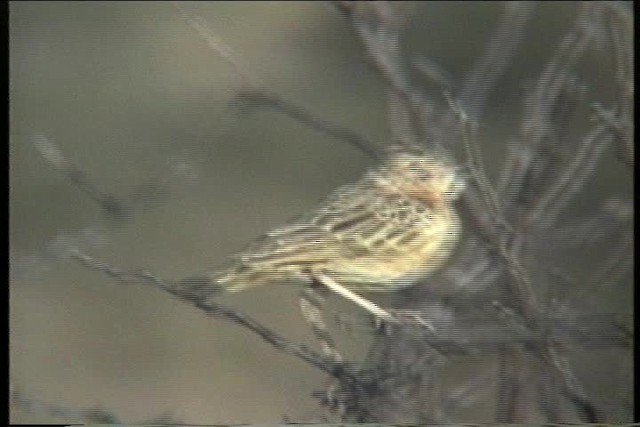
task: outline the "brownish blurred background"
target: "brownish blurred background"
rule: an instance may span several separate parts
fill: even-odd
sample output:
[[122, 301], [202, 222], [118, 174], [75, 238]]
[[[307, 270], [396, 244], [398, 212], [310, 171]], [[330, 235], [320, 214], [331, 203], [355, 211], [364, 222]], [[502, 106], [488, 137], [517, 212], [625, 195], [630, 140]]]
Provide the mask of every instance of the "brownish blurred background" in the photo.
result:
[[[281, 422], [285, 414], [295, 421], [314, 421], [321, 412], [309, 393], [323, 386], [323, 375], [296, 359], [282, 354], [239, 327], [204, 317], [199, 311], [159, 291], [143, 287], [123, 287], [75, 264], [47, 258], [56, 242], [79, 241], [89, 253], [123, 267], [145, 268], [171, 280], [211, 268], [255, 237], [303, 211], [335, 187], [357, 178], [371, 162], [359, 151], [269, 110], [245, 116], [228, 104], [240, 82], [232, 67], [209, 49], [168, 2], [14, 2], [10, 4], [10, 132], [11, 382], [31, 397], [67, 407], [105, 407], [130, 424], [168, 413], [187, 423]], [[368, 70], [364, 54], [339, 16], [327, 5], [317, 2], [186, 2], [183, 7], [201, 16], [243, 59], [245, 63], [277, 92], [328, 120], [348, 127], [379, 143], [388, 135], [382, 81]], [[433, 58], [457, 77], [472, 64], [498, 20], [500, 9], [497, 3], [432, 2], [400, 4], [410, 21], [406, 44], [411, 52]], [[529, 28], [535, 38], [527, 43], [485, 117], [482, 145], [491, 175], [491, 165], [505, 156], [506, 135], [515, 128], [523, 86], [541, 70], [553, 44], [575, 12], [570, 2], [541, 7]], [[31, 142], [35, 133], [47, 135], [103, 191], [125, 196], [147, 181], [169, 174], [169, 197], [118, 228], [104, 218], [98, 206], [41, 158]], [[292, 338], [315, 345], [297, 309], [297, 287], [273, 287], [249, 291], [223, 299]], [[613, 168], [594, 185], [594, 192], [584, 200], [585, 208], [604, 194], [630, 194], [632, 184], [625, 173]], [[356, 359], [368, 348], [366, 332], [344, 337]], [[12, 422], [55, 422], [14, 411]], [[609, 302], [617, 311], [630, 309], [629, 297]]]

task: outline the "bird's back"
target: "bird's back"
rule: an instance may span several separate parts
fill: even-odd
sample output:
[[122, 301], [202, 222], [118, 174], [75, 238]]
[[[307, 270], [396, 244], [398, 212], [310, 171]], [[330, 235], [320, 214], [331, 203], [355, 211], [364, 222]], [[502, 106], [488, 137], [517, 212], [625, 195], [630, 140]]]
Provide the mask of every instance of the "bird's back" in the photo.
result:
[[393, 290], [392, 282], [408, 284], [433, 270], [449, 252], [457, 234], [458, 222], [454, 212], [445, 205], [437, 209], [422, 200], [407, 195], [397, 189], [383, 189], [376, 173], [369, 173], [358, 182], [339, 188], [307, 213], [295, 218], [286, 225], [276, 228], [257, 239], [242, 251], [228, 259], [227, 263], [210, 275], [213, 281], [230, 292], [268, 283], [288, 282], [292, 279], [307, 279], [314, 270], [334, 277], [345, 286], [362, 290]]

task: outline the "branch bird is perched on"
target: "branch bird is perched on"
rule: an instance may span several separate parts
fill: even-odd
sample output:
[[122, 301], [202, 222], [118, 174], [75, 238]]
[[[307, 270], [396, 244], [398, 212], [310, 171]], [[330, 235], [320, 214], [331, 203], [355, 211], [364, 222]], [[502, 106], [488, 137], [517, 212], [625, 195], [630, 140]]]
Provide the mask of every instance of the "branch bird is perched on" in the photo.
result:
[[382, 318], [392, 318], [387, 312], [352, 292], [363, 291], [394, 291], [429, 275], [448, 258], [460, 235], [460, 221], [452, 205], [462, 186], [455, 167], [444, 157], [428, 153], [425, 149], [415, 147], [390, 150], [382, 162], [367, 172], [357, 182], [340, 187], [306, 213], [260, 237], [239, 253], [229, 258], [226, 264], [214, 272], [206, 275], [207, 282], [226, 292], [237, 292], [250, 287], [296, 279], [320, 283], [362, 306]]

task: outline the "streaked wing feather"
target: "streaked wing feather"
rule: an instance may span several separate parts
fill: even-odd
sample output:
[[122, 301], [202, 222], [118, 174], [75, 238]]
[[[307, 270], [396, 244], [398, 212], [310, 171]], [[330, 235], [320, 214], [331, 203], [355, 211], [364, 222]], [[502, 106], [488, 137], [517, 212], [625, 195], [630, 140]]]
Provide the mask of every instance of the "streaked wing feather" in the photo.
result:
[[281, 264], [288, 261], [303, 260], [315, 260], [323, 262], [336, 255], [337, 251], [344, 250], [342, 241], [335, 232], [335, 226], [348, 221], [354, 217], [362, 217], [362, 212], [365, 207], [361, 202], [362, 194], [353, 198], [355, 190], [353, 185], [347, 185], [337, 190], [307, 213], [294, 218], [287, 224], [272, 230], [257, 239], [234, 258], [246, 263], [258, 264], [262, 263]]
[[[429, 208], [420, 202], [396, 193], [385, 194], [374, 190], [369, 176], [365, 176], [360, 182], [343, 186], [332, 193], [313, 209], [291, 220], [288, 224], [274, 229], [260, 237], [239, 253], [228, 260], [227, 265], [215, 273], [214, 280], [237, 289], [252, 285], [238, 283], [260, 281], [260, 272], [266, 272], [272, 276], [290, 277], [292, 272], [313, 268], [317, 265], [338, 265], [350, 259], [397, 255], [402, 246], [413, 241], [428, 238], [429, 216], [424, 213]], [[371, 247], [375, 247], [376, 255], [371, 255]], [[416, 227], [420, 227], [422, 232], [416, 233]]]

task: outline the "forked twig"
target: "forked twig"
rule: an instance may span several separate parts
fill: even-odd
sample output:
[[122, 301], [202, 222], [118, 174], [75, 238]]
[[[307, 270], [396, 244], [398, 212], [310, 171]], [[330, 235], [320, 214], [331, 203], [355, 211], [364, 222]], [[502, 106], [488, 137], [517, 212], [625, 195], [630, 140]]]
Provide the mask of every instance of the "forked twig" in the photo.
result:
[[250, 71], [248, 66], [241, 60], [239, 55], [214, 32], [209, 24], [199, 17], [188, 12], [180, 2], [171, 2], [185, 20], [207, 44], [210, 49], [232, 65], [236, 73], [241, 78], [241, 86], [234, 100], [236, 103], [240, 103], [248, 108], [266, 107], [271, 108], [288, 116], [295, 120], [332, 137], [352, 145], [372, 158], [377, 159], [380, 153], [373, 142], [345, 127], [333, 124], [313, 114], [306, 109], [285, 99], [265, 83], [254, 73]]

